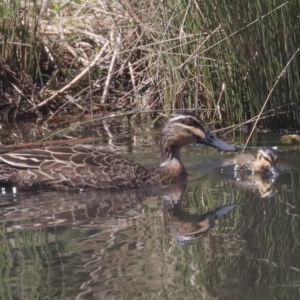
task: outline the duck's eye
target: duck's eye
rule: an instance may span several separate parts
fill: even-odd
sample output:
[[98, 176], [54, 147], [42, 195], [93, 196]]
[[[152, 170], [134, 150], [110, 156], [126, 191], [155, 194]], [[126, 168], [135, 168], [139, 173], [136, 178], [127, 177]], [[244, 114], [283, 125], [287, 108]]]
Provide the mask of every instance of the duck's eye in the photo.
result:
[[190, 119], [186, 119], [185, 123], [187, 124], [185, 125], [192, 125], [193, 121]]

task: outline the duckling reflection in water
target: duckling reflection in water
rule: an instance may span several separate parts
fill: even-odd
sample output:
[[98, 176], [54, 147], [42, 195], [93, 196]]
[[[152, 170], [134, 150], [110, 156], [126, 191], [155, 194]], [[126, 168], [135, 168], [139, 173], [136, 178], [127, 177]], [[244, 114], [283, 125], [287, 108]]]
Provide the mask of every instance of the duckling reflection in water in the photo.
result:
[[199, 143], [216, 148], [222, 151], [236, 151], [235, 147], [220, 140], [206, 129], [199, 118], [189, 112], [182, 111], [172, 114], [163, 127], [161, 134], [161, 163], [157, 169], [149, 169], [120, 155], [106, 151], [95, 150], [81, 146], [67, 147], [49, 147], [37, 149], [20, 150], [0, 155], [0, 183], [11, 185], [22, 188], [45, 188], [68, 189], [84, 189], [88, 188], [103, 189], [128, 189], [144, 187], [160, 184], [169, 184], [187, 176], [187, 173], [180, 159], [180, 147], [193, 143]]
[[226, 170], [233, 167], [235, 172], [260, 173], [266, 173], [268, 172], [276, 174], [276, 168], [277, 156], [271, 149], [267, 148], [257, 150], [256, 156], [249, 154], [244, 154], [238, 155], [232, 159], [226, 160], [223, 165], [221, 172], [223, 173], [229, 170]]
[[278, 175], [278, 173], [258, 173], [250, 174], [238, 172], [236, 172], [233, 177], [234, 182], [239, 186], [251, 191], [255, 192], [259, 192], [258, 193], [261, 198], [273, 197], [277, 192], [276, 186], [276, 182]]

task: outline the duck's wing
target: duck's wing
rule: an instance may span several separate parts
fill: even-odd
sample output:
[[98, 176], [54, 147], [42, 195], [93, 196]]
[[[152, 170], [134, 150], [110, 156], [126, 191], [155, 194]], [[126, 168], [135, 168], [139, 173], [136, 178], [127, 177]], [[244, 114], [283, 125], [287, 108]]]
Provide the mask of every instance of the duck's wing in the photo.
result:
[[111, 152], [95, 150], [80, 146], [73, 147], [48, 147], [41, 149], [32, 149], [16, 151], [4, 154], [0, 156], [1, 160], [7, 165], [5, 168], [6, 177], [8, 173], [7, 166], [18, 169], [11, 169], [10, 181], [24, 187], [27, 183], [28, 187], [34, 184], [41, 187], [56, 186], [60, 185], [72, 188], [81, 188], [90, 187], [103, 189], [118, 188], [130, 188], [142, 186], [150, 178], [150, 174], [149, 170], [138, 164], [120, 155]]
[[50, 151], [49, 153], [46, 149], [26, 149], [24, 150], [14, 151], [0, 155], [0, 159], [6, 164], [16, 168], [37, 169], [38, 169], [43, 162], [53, 160], [53, 156], [52, 158]]

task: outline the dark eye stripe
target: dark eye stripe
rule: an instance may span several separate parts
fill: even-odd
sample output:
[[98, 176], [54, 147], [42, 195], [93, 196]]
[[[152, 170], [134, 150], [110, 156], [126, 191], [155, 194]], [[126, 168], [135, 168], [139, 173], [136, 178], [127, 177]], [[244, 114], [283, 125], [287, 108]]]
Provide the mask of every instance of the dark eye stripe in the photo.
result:
[[266, 156], [268, 157], [263, 156], [263, 158], [271, 164], [272, 164], [277, 160], [272, 156]]

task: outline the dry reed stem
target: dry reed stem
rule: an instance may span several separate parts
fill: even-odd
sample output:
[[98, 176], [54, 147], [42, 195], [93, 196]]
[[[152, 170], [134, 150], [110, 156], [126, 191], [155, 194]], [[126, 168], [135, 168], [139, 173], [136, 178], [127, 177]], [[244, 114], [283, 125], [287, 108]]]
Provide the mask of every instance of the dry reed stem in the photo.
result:
[[72, 103], [76, 106], [82, 111], [84, 111], [84, 107], [77, 103], [75, 99], [70, 95], [66, 95], [66, 98], [69, 100], [62, 105], [42, 124], [44, 126], [46, 124], [62, 110], [65, 106], [71, 102]]
[[44, 106], [61, 94], [67, 90], [80, 80], [81, 78], [87, 74], [90, 70], [92, 68], [97, 64], [99, 63], [98, 61], [102, 56], [104, 52], [108, 46], [110, 42], [108, 40], [101, 49], [101, 50], [92, 62], [76, 77], [70, 82], [61, 89], [58, 91], [53, 95], [47, 99], [37, 105], [37, 108], [40, 108]]
[[271, 89], [257, 118], [250, 133], [242, 150], [241, 153], [242, 154], [247, 146], [251, 138], [253, 133], [256, 128], [258, 122], [272, 94], [279, 81], [285, 73], [288, 67], [293, 60], [297, 53], [299, 52], [300, 48], [298, 48], [290, 59], [285, 66], [275, 82]]
[[220, 102], [222, 98], [223, 93], [224, 93], [226, 87], [224, 82], [222, 85], [222, 87], [221, 92], [218, 99], [215, 110], [213, 117], [213, 119], [214, 119], [217, 112], [218, 112], [219, 118], [221, 122], [222, 120], [222, 115], [220, 109]]
[[[236, 130], [244, 125], [255, 122], [259, 117], [258, 115], [257, 115], [248, 120], [235, 125], [228, 126], [212, 131], [215, 133], [230, 129], [229, 131], [228, 131], [221, 135], [224, 136], [225, 136], [231, 132], [235, 131]], [[275, 109], [271, 109], [263, 113], [266, 114], [272, 111], [275, 111], [277, 108]], [[260, 116], [260, 120], [268, 118], [268, 116], [264, 116], [262, 117]], [[279, 106], [278, 109], [283, 107], [281, 106], [280, 108]]]
[[84, 143], [98, 141], [104, 139], [101, 137], [92, 137], [90, 138], [82, 138], [65, 140], [47, 141], [31, 142], [27, 143], [23, 143], [7, 145], [3, 145], [2, 144], [1, 149], [5, 149], [24, 148], [28, 148], [45, 146], [54, 145], [60, 145], [65, 144], [63, 145], [76, 144], [82, 144]]
[[121, 39], [121, 35], [122, 34], [118, 33], [117, 41], [117, 45], [116, 45], [112, 55], [111, 62], [109, 67], [108, 74], [106, 80], [102, 97], [101, 102], [102, 104], [106, 103], [109, 88], [115, 63], [116, 59], [117, 58], [119, 49], [118, 49]]

